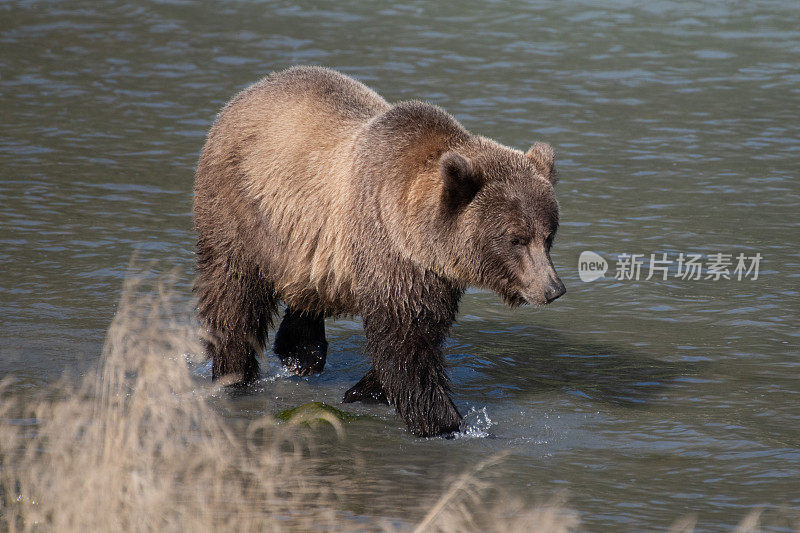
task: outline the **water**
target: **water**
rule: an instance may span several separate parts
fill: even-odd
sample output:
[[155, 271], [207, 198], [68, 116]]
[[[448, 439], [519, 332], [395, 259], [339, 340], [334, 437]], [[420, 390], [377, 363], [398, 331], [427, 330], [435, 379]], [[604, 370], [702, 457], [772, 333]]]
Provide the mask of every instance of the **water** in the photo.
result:
[[[359, 483], [341, 504], [354, 513], [401, 520], [420, 516], [452, 476], [505, 448], [512, 452], [493, 474], [503, 486], [535, 502], [563, 492], [588, 530], [661, 530], [680, 517], [696, 514], [700, 531], [727, 530], [753, 509], [762, 508], [768, 529], [787, 530], [800, 513], [800, 366], [798, 362], [800, 91], [800, 12], [793, 1], [753, 2], [728, 7], [720, 3], [624, 2], [550, 5], [453, 2], [370, 5], [347, 1], [321, 7], [306, 3], [30, 2], [0, 4], [0, 260], [1, 376], [17, 375], [14, 394], [31, 394], [69, 370], [78, 374], [95, 365], [131, 256], [177, 272], [187, 299], [192, 270], [191, 192], [195, 160], [215, 113], [234, 92], [271, 71], [299, 63], [330, 65], [369, 84], [390, 101], [425, 98], [447, 109], [470, 130], [522, 149], [539, 139], [555, 145], [560, 159], [562, 222], [553, 255], [569, 293], [547, 308], [510, 311], [491, 293], [469, 290], [447, 347], [457, 406], [470, 417], [469, 438], [412, 440], [388, 407], [351, 407], [372, 417], [349, 425], [346, 440], [323, 445], [332, 472]], [[264, 378], [250, 395], [232, 400], [231, 419], [255, 418], [312, 400], [335, 403], [365, 370], [363, 333], [357, 320], [328, 321], [329, 361], [324, 374], [309, 378], [282, 377], [273, 357], [264, 362]], [[615, 280], [613, 267], [619, 253], [763, 254], [758, 280]], [[578, 280], [578, 255], [592, 249], [613, 263], [605, 278], [588, 284]]]

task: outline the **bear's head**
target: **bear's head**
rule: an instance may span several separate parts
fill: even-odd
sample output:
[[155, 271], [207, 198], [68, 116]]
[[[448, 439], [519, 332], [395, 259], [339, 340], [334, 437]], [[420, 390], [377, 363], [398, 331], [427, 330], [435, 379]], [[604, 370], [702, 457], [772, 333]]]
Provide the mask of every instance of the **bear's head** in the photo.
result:
[[552, 147], [544, 143], [535, 143], [526, 154], [482, 138], [478, 146], [467, 146], [444, 153], [440, 159], [440, 170], [443, 183], [440, 215], [454, 234], [457, 246], [450, 255], [450, 268], [462, 282], [488, 288], [500, 295], [508, 305], [515, 307], [525, 303], [544, 306], [566, 293], [565, 286], [556, 273], [549, 253], [559, 224], [559, 209], [553, 188], [557, 180]]

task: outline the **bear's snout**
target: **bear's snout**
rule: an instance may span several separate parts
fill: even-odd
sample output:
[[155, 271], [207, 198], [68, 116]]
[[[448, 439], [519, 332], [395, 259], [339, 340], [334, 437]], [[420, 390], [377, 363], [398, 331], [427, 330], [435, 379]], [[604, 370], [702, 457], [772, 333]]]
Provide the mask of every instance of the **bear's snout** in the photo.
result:
[[564, 284], [554, 271], [551, 275], [546, 276], [545, 281], [535, 281], [528, 285], [528, 289], [521, 292], [521, 295], [528, 304], [533, 305], [546, 305], [557, 299], [567, 292]]
[[565, 286], [554, 269], [548, 253], [541, 250], [535, 250], [530, 250], [523, 260], [522, 269], [523, 273], [520, 277], [521, 288], [519, 294], [529, 305], [546, 305], [557, 299], [567, 292]]
[[557, 276], [555, 279], [551, 279], [551, 282], [545, 290], [545, 295], [546, 303], [550, 303], [558, 298], [564, 294], [565, 294], [566, 290], [564, 283]]

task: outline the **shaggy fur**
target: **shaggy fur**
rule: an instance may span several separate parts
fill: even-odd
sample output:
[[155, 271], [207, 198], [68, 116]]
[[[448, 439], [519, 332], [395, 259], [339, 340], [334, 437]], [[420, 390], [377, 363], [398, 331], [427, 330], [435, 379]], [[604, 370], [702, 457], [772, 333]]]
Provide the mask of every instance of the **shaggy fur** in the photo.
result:
[[286, 366], [301, 375], [321, 371], [325, 361], [324, 316], [361, 315], [373, 368], [345, 397], [345, 401], [390, 401], [415, 435], [426, 436], [456, 432], [462, 419], [450, 398], [441, 346], [455, 317], [466, 284], [493, 289], [511, 306], [548, 303], [565, 292], [555, 272], [548, 252], [558, 225], [558, 208], [553, 189], [556, 179], [552, 148], [537, 142], [526, 154], [470, 133], [442, 109], [422, 102], [404, 102], [391, 106], [365, 85], [331, 70], [315, 67], [297, 67], [273, 74], [239, 93], [219, 114], [202, 151], [196, 173], [194, 213], [198, 242], [198, 275], [196, 283], [200, 315], [210, 335], [207, 344], [215, 378], [230, 374], [245, 384], [258, 376], [257, 358], [280, 300], [288, 307], [275, 339], [275, 350]]

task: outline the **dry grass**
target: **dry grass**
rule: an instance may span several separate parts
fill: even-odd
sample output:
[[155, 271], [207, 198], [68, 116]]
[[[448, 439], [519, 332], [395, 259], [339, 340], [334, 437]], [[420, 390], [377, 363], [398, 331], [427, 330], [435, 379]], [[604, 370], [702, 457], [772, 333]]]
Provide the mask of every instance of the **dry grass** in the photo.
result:
[[502, 503], [487, 510], [484, 495], [494, 489], [493, 485], [483, 480], [480, 475], [483, 470], [489, 469], [503, 460], [506, 454], [496, 455], [482, 462], [471, 471], [463, 474], [457, 479], [431, 508], [426, 515], [414, 529], [413, 533], [433, 531], [445, 533], [469, 531], [494, 532], [540, 532], [565, 533], [577, 527], [579, 523], [576, 513], [566, 509], [559, 500], [535, 507], [525, 506], [522, 501], [515, 498], [498, 498]]
[[[7, 420], [9, 411], [38, 420], [33, 434], [6, 422], [0, 430], [2, 507], [1, 521], [11, 531], [51, 530], [62, 531], [146, 531], [279, 530], [335, 525], [335, 515], [326, 504], [331, 499], [325, 483], [309, 483], [305, 445], [295, 432], [276, 431], [273, 422], [267, 419], [251, 424], [244, 442], [235, 436], [206, 400], [209, 394], [192, 377], [183, 353], [201, 353], [198, 332], [191, 322], [176, 320], [168, 290], [161, 284], [155, 296], [141, 295], [136, 281], [127, 282], [119, 310], [108, 331], [101, 368], [73, 388], [63, 382], [62, 399], [45, 401], [27, 409], [6, 400], [0, 413], [0, 418]], [[313, 518], [305, 512], [307, 507], [313, 507]]]
[[[368, 517], [356, 522], [337, 511], [336, 490], [346, 490], [345, 483], [315, 473], [309, 429], [276, 424], [268, 417], [251, 424], [244, 435], [232, 432], [224, 418], [207, 400], [214, 392], [193, 378], [185, 354], [201, 354], [199, 331], [191, 319], [192, 311], [175, 303], [169, 283], [158, 283], [149, 290], [134, 278], [126, 283], [116, 315], [108, 331], [99, 368], [72, 387], [65, 379], [46, 400], [25, 406], [1, 389], [0, 396], [5, 398], [0, 411], [0, 528], [12, 531], [248, 531], [394, 529], [381, 520]], [[458, 479], [429, 512], [416, 531], [494, 530], [499, 531], [565, 531], [578, 521], [557, 504], [529, 510], [518, 504], [490, 510], [483, 509], [479, 496], [488, 486], [477, 475], [486, 464]], [[13, 422], [12, 417], [34, 419], [32, 426]], [[327, 421], [340, 433], [339, 421], [333, 417]]]

